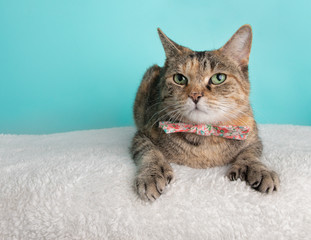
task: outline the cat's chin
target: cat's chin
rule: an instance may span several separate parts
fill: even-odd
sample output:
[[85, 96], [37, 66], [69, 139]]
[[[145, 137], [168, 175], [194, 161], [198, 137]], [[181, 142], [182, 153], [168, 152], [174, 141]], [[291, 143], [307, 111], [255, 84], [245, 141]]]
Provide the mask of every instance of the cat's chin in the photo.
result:
[[185, 114], [185, 119], [186, 119], [193, 123], [198, 124], [218, 124], [223, 121], [223, 115], [216, 112], [210, 112], [208, 113], [204, 111], [196, 109], [195, 109]]

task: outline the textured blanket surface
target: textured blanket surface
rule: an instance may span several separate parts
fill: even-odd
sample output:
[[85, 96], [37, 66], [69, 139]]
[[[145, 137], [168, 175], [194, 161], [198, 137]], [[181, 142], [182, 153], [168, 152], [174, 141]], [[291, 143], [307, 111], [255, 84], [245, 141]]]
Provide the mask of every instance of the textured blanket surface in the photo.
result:
[[258, 193], [239, 180], [231, 183], [225, 176], [228, 166], [208, 169], [193, 169], [183, 166], [173, 165], [176, 179], [158, 200], [152, 203], [146, 203], [138, 199], [132, 187], [136, 168], [130, 157], [128, 148], [135, 129], [131, 127], [84, 131], [47, 135], [0, 135], [0, 239], [175, 239], [311, 239], [311, 127], [282, 125], [260, 125], [260, 132], [264, 145], [263, 162], [280, 174], [281, 183], [280, 191], [269, 195]]

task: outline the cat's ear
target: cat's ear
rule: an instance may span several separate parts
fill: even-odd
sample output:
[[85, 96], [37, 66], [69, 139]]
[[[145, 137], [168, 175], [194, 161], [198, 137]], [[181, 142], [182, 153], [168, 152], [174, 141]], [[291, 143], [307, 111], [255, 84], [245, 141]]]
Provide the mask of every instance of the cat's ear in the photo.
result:
[[251, 48], [252, 38], [252, 30], [250, 25], [243, 25], [243, 26], [239, 28], [236, 32], [225, 45], [221, 48], [220, 49], [221, 52], [226, 55], [230, 58], [235, 61], [240, 65], [248, 65], [250, 52]]
[[184, 47], [179, 45], [166, 36], [161, 30], [159, 27], [157, 30], [165, 52], [167, 58], [171, 58], [177, 55], [179, 55], [183, 53], [183, 52], [187, 50], [188, 49]]

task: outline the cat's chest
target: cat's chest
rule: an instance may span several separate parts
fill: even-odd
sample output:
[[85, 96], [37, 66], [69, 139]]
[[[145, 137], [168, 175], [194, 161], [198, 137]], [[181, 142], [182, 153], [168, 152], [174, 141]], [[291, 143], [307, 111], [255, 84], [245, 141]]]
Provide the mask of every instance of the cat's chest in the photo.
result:
[[174, 162], [180, 164], [189, 166], [195, 168], [204, 168], [217, 166], [221, 166], [229, 163], [237, 154], [240, 151], [242, 143], [241, 141], [227, 139], [220, 137], [206, 136], [202, 136], [194, 134], [184, 133], [175, 133], [177, 134], [172, 134], [167, 137], [164, 145], [170, 162]]

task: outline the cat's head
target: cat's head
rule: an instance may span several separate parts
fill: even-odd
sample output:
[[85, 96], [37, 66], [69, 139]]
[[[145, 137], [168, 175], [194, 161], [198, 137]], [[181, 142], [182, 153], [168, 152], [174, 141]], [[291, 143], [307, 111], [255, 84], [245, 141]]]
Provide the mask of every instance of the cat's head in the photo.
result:
[[236, 32], [224, 46], [219, 49], [211, 51], [193, 51], [174, 42], [170, 39], [158, 28], [159, 35], [166, 54], [166, 59], [161, 81], [163, 108], [167, 108], [166, 113], [169, 118], [174, 121], [183, 121], [197, 123], [215, 124], [224, 123], [228, 123], [244, 114], [248, 114], [250, 110], [249, 101], [249, 94], [248, 65], [252, 39], [252, 31], [250, 25], [244, 25]]

